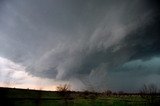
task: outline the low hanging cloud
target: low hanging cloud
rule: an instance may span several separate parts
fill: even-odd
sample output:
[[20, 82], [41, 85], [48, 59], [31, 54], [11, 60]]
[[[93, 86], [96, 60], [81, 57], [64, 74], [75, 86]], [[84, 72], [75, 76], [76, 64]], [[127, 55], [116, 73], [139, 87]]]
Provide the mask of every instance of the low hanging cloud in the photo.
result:
[[[129, 63], [141, 61], [149, 61], [154, 58], [158, 58], [160, 53], [159, 42], [160, 36], [159, 25], [160, 17], [158, 4], [159, 2], [155, 0], [145, 0], [137, 1], [123, 0], [118, 1], [114, 0], [96, 1], [92, 0], [84, 1], [77, 0], [61, 1], [56, 0], [52, 1], [50, 0], [42, 1], [44, 0], [35, 1], [29, 0], [19, 1], [21, 0], [7, 1], [2, 2], [0, 13], [1, 13], [0, 20], [1, 23], [0, 28], [0, 49], [1, 47], [0, 56], [8, 58], [16, 63], [21, 64], [25, 67], [25, 71], [30, 74], [37, 77], [44, 78], [53, 79], [61, 81], [72, 81], [76, 86], [75, 80], [83, 85], [90, 86], [96, 89], [100, 86], [105, 89], [110, 87], [112, 89], [117, 88], [124, 89], [125, 85], [118, 84], [118, 80], [122, 81], [126, 78], [119, 77], [113, 78], [114, 74], [117, 76], [122, 74], [124, 76], [132, 70], [136, 71], [137, 67], [123, 68], [124, 65]], [[133, 77], [130, 81], [135, 83], [135, 88], [140, 86]], [[132, 88], [130, 82], [126, 83], [126, 89]], [[144, 66], [140, 71], [145, 73], [146, 67]], [[115, 74], [115, 70], [122, 73], [118, 74]], [[138, 81], [145, 83], [145, 79], [138, 79], [144, 81]], [[158, 75], [157, 71], [152, 72]], [[142, 76], [139, 73], [138, 76]]]

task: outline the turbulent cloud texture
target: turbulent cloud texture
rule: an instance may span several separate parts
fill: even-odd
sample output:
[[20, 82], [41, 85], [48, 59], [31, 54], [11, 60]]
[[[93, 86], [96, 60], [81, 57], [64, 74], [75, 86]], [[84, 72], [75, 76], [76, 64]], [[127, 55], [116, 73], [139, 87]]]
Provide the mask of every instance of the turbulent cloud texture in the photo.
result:
[[87, 0], [22, 0], [16, 0], [12, 1], [6, 0], [0, 3], [0, 56], [10, 60], [25, 67], [25, 72], [37, 77], [57, 80], [62, 81], [69, 81], [78, 88], [79, 84], [82, 86], [84, 85], [90, 89], [98, 90], [107, 88], [116, 90], [118, 89], [133, 90], [138, 88], [145, 83], [153, 83], [160, 84], [157, 80], [159, 79], [160, 67], [159, 57], [160, 51], [159, 41], [160, 39], [160, 15], [159, 2], [155, 0]]

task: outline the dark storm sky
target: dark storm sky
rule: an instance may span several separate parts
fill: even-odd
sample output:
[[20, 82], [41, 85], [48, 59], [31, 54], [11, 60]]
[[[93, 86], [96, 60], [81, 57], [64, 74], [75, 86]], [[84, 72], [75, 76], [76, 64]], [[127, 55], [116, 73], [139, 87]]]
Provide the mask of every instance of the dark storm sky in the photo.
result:
[[[0, 0], [0, 57], [21, 65], [25, 67], [25, 72], [32, 76], [43, 78], [53, 79], [57, 81], [70, 81], [74, 86], [84, 85], [87, 87], [93, 88], [97, 90], [101, 89], [126, 90], [136, 90], [144, 84], [153, 83], [160, 85], [160, 17], [159, 0]], [[4, 68], [0, 68], [1, 73], [4, 73]], [[4, 75], [0, 73], [1, 77]]]

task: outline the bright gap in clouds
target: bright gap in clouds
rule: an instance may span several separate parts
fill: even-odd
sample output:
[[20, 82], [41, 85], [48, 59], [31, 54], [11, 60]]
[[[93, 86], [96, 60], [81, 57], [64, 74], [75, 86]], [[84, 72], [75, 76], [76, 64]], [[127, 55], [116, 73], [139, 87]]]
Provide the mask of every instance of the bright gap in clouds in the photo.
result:
[[25, 71], [25, 67], [10, 60], [2, 57], [0, 57], [0, 86], [3, 87], [7, 87], [24, 88], [36, 89], [47, 90], [55, 90], [57, 85], [58, 85], [57, 80], [55, 84], [54, 81], [50, 79], [45, 79], [37, 77], [34, 77], [30, 75]]

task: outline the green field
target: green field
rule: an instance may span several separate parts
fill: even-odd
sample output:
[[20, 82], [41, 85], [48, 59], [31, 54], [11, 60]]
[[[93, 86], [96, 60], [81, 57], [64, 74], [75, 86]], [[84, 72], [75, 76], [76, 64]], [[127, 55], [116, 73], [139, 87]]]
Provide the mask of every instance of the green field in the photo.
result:
[[4, 88], [0, 88], [0, 106], [155, 106], [153, 105], [157, 106], [159, 105], [159, 101], [153, 102], [152, 103], [145, 99], [140, 96], [141, 95], [135, 94], [124, 94], [118, 95], [114, 94], [110, 95], [107, 95], [103, 93], [87, 92], [60, 92], [42, 91], [19, 89]]

